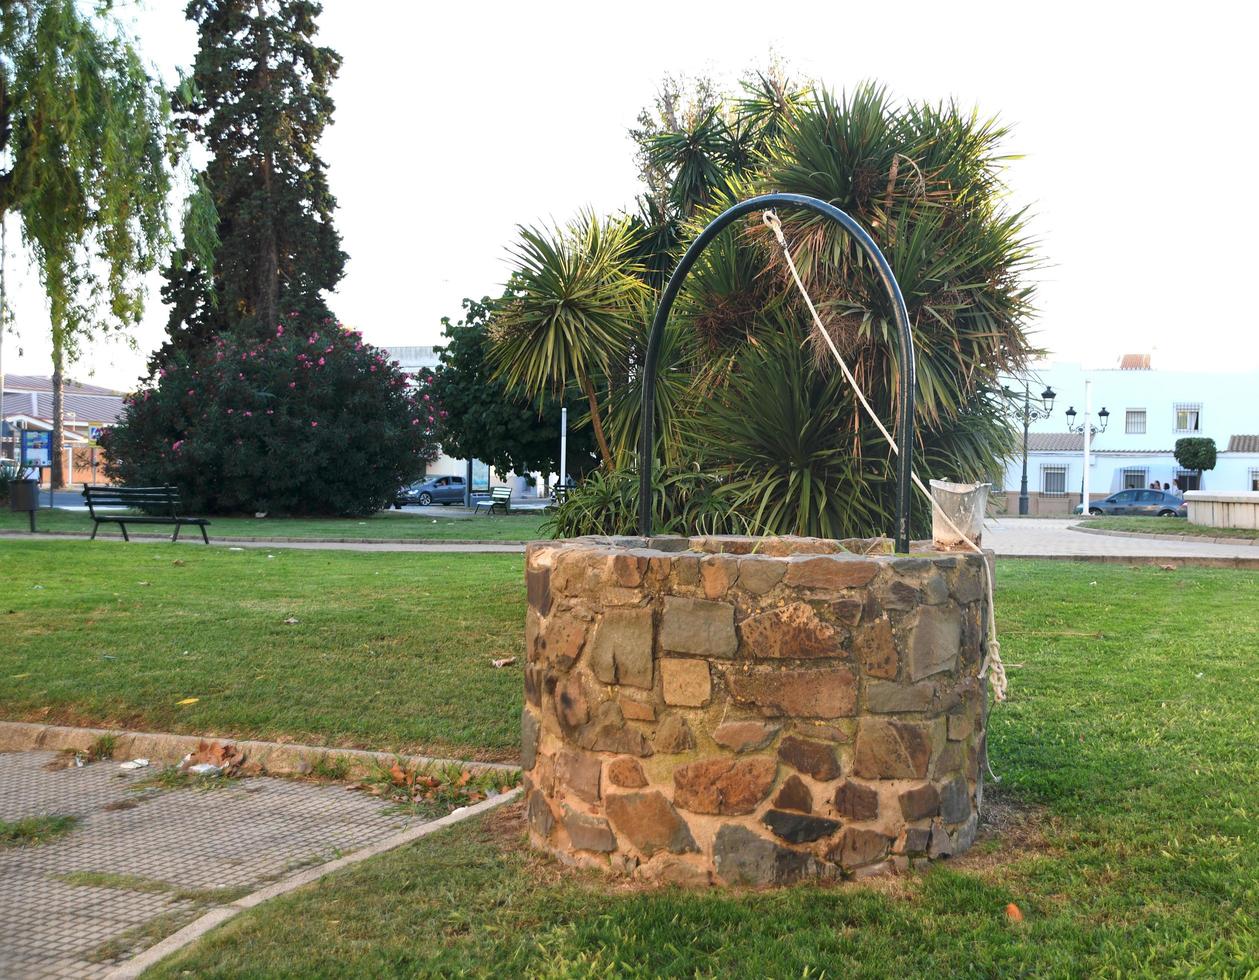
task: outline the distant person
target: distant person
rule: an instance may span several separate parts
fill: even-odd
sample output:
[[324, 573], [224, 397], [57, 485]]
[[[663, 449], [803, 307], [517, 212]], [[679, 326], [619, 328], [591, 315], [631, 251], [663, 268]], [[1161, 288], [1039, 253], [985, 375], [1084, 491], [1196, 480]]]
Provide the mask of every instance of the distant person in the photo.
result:
[[1148, 489], [1156, 490], [1160, 490], [1160, 485], [1158, 481], [1152, 481], [1149, 485]]

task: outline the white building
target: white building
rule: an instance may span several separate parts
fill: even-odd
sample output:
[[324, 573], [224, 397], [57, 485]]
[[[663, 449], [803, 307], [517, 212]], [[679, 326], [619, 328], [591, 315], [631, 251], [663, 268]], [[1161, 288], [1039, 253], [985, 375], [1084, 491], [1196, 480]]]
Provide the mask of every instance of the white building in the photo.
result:
[[[1032, 404], [1037, 407], [1043, 387], [1052, 387], [1057, 395], [1050, 417], [1032, 423], [1029, 431], [1027, 466], [1030, 514], [1070, 513], [1081, 500], [1083, 471], [1083, 434], [1068, 432], [1067, 410], [1074, 406], [1077, 426], [1083, 423], [1085, 380], [1092, 381], [1092, 425], [1100, 426], [1099, 411], [1109, 410], [1107, 429], [1093, 437], [1090, 447], [1089, 499], [1098, 499], [1128, 487], [1145, 488], [1155, 481], [1186, 489], [1259, 490], [1259, 371], [1208, 373], [1152, 369], [1149, 355], [1125, 355], [1114, 369], [1086, 369], [1077, 364], [1046, 363], [1033, 371], [1030, 383]], [[1196, 473], [1183, 470], [1173, 457], [1176, 440], [1190, 436], [1213, 438], [1219, 455], [1215, 469], [1203, 473], [1199, 487]], [[1022, 467], [1021, 449], [1006, 467], [1003, 486], [1008, 512], [1016, 514]]]

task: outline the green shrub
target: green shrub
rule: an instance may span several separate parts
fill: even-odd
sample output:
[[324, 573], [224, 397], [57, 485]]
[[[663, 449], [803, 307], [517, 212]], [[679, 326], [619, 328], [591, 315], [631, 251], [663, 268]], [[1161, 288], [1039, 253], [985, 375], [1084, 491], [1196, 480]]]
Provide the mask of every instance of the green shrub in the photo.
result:
[[363, 515], [386, 507], [399, 487], [418, 478], [437, 454], [433, 431], [440, 417], [423, 377], [415, 386], [382, 352], [331, 321], [309, 329], [290, 313], [267, 340], [245, 343], [228, 334], [217, 336], [209, 347], [193, 354], [177, 350], [149, 386], [128, 397], [121, 421], [101, 437], [109, 476], [129, 485], [177, 485], [190, 511], [232, 513]]

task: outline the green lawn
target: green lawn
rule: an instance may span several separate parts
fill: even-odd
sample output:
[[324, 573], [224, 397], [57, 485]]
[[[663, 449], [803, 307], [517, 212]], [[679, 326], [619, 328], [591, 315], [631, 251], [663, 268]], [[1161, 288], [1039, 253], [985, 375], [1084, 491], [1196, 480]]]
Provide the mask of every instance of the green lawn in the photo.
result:
[[[901, 881], [823, 887], [804, 885], [773, 892], [700, 893], [616, 886], [528, 854], [517, 812], [493, 815], [365, 863], [249, 912], [162, 964], [156, 977], [454, 976], [1035, 976], [1254, 977], [1259, 970], [1255, 909], [1259, 896], [1259, 615], [1259, 575], [1248, 572], [1004, 561], [999, 564], [999, 611], [1013, 699], [992, 713], [990, 754], [1003, 783], [989, 794], [989, 812], [1021, 813], [1026, 824], [991, 836], [964, 858]], [[1016, 926], [1003, 913], [1008, 902], [1016, 902], [1026, 918]]]
[[[526, 541], [544, 537], [539, 529], [546, 517], [541, 511], [528, 511], [506, 516], [468, 515], [460, 511], [434, 518], [406, 512], [383, 511], [367, 518], [278, 518], [214, 517], [208, 530], [212, 540], [251, 539], [398, 540], [427, 540]], [[91, 534], [92, 522], [87, 512], [44, 508], [37, 514], [37, 529], [42, 532]], [[26, 531], [30, 528], [26, 514], [12, 514], [7, 508], [0, 510], [0, 530]], [[172, 527], [128, 526], [128, 534], [152, 534], [169, 536]], [[116, 525], [102, 525], [98, 537], [122, 537]], [[184, 528], [180, 534], [201, 540], [197, 528]]]
[[1221, 528], [1190, 524], [1186, 519], [1170, 517], [1138, 517], [1109, 516], [1089, 519], [1081, 522], [1081, 526], [1103, 530], [1133, 532], [1151, 534], [1176, 534], [1189, 536], [1226, 537], [1248, 539], [1259, 539], [1259, 529]]
[[[989, 733], [1002, 811], [1025, 813], [1029, 825], [993, 838], [966, 858], [901, 882], [704, 894], [619, 887], [528, 855], [514, 814], [491, 817], [352, 868], [321, 884], [256, 908], [164, 965], [158, 976], [668, 975], [826, 976], [946, 975], [1255, 976], [1259, 885], [1259, 573], [1004, 560], [998, 564], [998, 611], [1013, 700], [994, 709]], [[514, 754], [520, 693], [520, 669], [492, 670], [490, 657], [520, 653], [523, 613], [521, 562], [516, 556], [294, 553], [0, 540], [6, 642], [0, 655], [0, 716], [289, 738], [509, 758]], [[1022, 926], [1008, 925], [1002, 910], [1012, 900], [1025, 912]]]
[[495, 670], [490, 659], [522, 654], [524, 610], [522, 558], [512, 555], [374, 553], [185, 547], [166, 545], [0, 540], [4, 587], [0, 599], [0, 718], [261, 738], [492, 758], [511, 758], [518, 740], [521, 666]]

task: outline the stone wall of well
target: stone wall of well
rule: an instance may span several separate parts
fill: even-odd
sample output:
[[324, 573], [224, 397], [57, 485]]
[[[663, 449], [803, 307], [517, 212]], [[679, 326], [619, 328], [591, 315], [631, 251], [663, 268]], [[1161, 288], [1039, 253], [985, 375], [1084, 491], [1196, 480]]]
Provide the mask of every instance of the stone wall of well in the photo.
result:
[[986, 699], [978, 674], [986, 625], [984, 557], [929, 551], [896, 558], [878, 541], [721, 538], [587, 538], [530, 545], [526, 557], [528, 598], [522, 763], [532, 844], [576, 863], [664, 881], [737, 884], [783, 883], [803, 877], [874, 873], [964, 851], [974, 838], [982, 792]]

